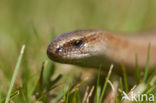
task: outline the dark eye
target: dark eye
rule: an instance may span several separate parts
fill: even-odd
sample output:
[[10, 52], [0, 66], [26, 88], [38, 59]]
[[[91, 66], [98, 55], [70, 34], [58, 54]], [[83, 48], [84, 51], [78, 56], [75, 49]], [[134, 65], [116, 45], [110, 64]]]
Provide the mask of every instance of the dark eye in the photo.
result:
[[81, 47], [84, 43], [84, 40], [82, 39], [78, 40], [77, 40], [73, 42], [73, 46], [77, 47]]
[[58, 53], [62, 52], [62, 47], [58, 47], [55, 52]]

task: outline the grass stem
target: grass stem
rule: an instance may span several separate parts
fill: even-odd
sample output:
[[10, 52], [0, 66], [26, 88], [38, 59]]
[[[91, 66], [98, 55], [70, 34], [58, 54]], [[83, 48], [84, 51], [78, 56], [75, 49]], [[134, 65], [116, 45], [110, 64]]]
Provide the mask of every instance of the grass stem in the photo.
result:
[[14, 70], [12, 78], [9, 89], [5, 102], [6, 103], [8, 103], [10, 98], [11, 92], [13, 88], [13, 86], [15, 82], [17, 74], [19, 70], [20, 65], [24, 51], [25, 47], [25, 45], [23, 45], [19, 56]]
[[150, 57], [150, 42], [148, 46], [147, 58], [145, 70], [145, 71], [143, 79], [144, 84], [145, 83], [147, 78], [149, 66], [149, 63], [150, 59], [149, 61]]
[[100, 102], [98, 103], [102, 103], [102, 102], [104, 95], [107, 85], [109, 79], [114, 65], [112, 64], [110, 67], [110, 69], [106, 78], [102, 92], [100, 98]]

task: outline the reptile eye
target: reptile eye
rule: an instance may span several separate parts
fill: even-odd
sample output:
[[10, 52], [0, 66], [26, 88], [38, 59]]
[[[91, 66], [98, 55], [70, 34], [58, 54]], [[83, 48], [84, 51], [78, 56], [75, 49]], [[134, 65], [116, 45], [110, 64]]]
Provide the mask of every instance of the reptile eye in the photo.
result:
[[62, 52], [62, 47], [58, 47], [55, 52], [57, 53]]
[[73, 42], [73, 46], [77, 47], [81, 47], [84, 43], [84, 40], [82, 39], [78, 40], [77, 40]]

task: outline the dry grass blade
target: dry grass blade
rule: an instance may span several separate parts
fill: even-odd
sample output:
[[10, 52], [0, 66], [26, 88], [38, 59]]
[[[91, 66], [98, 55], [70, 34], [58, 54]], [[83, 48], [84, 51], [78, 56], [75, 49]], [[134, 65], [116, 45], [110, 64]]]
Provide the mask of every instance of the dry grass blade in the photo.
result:
[[93, 85], [88, 95], [87, 100], [86, 102], [89, 103], [89, 100], [93, 93], [95, 87]]
[[70, 92], [71, 95], [77, 88], [83, 84], [86, 80], [84, 80], [80, 82], [75, 85]]
[[114, 81], [113, 84], [109, 79], [108, 82], [110, 85], [112, 89], [113, 90], [109, 93], [108, 94], [104, 101], [102, 102], [105, 103], [115, 103], [117, 94], [118, 94], [118, 90], [117, 92], [119, 83], [118, 81]]
[[86, 89], [84, 97], [82, 103], [85, 103], [87, 99], [88, 96], [89, 86], [87, 86]]

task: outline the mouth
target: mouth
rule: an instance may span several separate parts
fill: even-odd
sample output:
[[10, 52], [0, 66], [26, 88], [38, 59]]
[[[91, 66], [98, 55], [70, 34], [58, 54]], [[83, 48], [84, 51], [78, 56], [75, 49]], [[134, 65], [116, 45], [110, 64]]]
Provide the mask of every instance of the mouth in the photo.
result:
[[63, 55], [60, 56], [63, 58], [76, 59], [84, 58], [85, 57], [89, 56], [89, 54], [87, 53], [80, 53], [82, 54], [76, 53], [71, 53], [69, 54], [70, 53]]
[[67, 52], [63, 53], [63, 52], [56, 54], [58, 53], [52, 52], [49, 48], [47, 51], [48, 57], [52, 60], [60, 62], [64, 61], [67, 62], [71, 60], [76, 60], [87, 57], [90, 55], [88, 53], [76, 52]]

